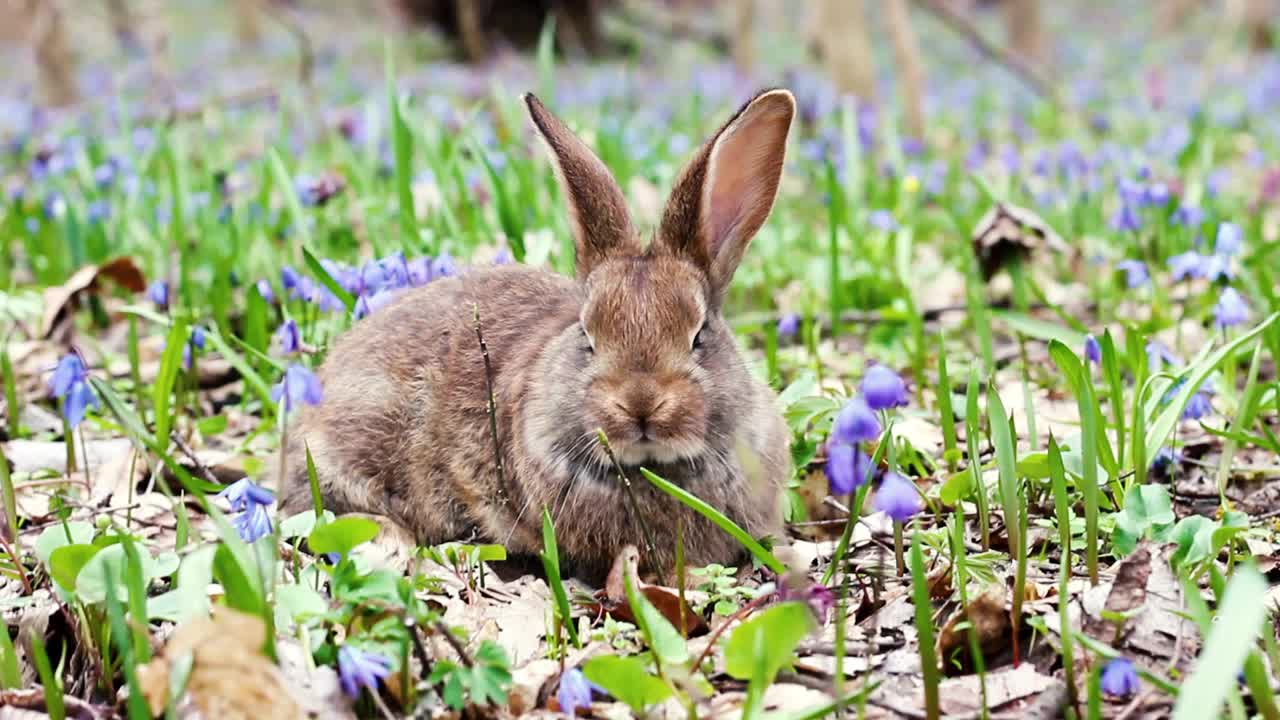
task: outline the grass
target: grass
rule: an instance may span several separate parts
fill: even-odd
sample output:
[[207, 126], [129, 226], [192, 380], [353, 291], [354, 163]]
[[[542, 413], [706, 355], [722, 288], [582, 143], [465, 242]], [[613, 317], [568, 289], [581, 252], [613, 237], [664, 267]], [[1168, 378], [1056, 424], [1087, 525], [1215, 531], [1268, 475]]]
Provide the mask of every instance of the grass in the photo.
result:
[[[839, 676], [818, 676], [829, 698], [796, 718], [894, 700], [935, 717], [948, 679], [939, 677], [934, 641], [952, 613], [990, 585], [983, 577], [1012, 588], [1012, 630], [979, 651], [977, 626], [968, 638], [984, 686], [1022, 660], [1024, 627], [1051, 634], [1073, 713], [1105, 716], [1133, 699], [1113, 697], [1100, 667], [1111, 657], [1132, 657], [1147, 688], [1184, 716], [1275, 715], [1274, 638], [1260, 600], [1268, 589], [1250, 556], [1277, 541], [1266, 495], [1280, 476], [1274, 73], [1229, 61], [1235, 45], [1203, 47], [1193, 35], [1129, 50], [1107, 12], [1086, 19], [1054, 10], [1057, 24], [1091, 23], [1108, 39], [1106, 54], [1080, 51], [1079, 33], [1060, 33], [1061, 76], [1072, 81], [1065, 107], [1030, 96], [942, 29], [922, 23], [933, 78], [927, 138], [904, 138], [893, 105], [840, 98], [811, 65], [786, 72], [795, 43], [779, 39], [752, 82], [731, 82], [704, 47], [679, 45], [665, 61], [688, 72], [565, 63], [553, 54], [554, 29], [548, 26], [533, 60], [495, 71], [451, 71], [421, 58], [432, 45], [388, 42], [358, 34], [342, 46], [344, 62], [320, 67], [325, 81], [309, 92], [283, 82], [272, 104], [225, 108], [210, 87], [200, 112], [170, 123], [143, 119], [144, 94], [126, 87], [115, 123], [101, 107], [50, 119], [48, 128], [1, 124], [0, 309], [6, 446], [17, 468], [0, 463], [6, 524], [0, 574], [23, 603], [59, 578], [58, 625], [31, 637], [34, 669], [50, 717], [68, 713], [63, 693], [114, 706], [113, 689], [137, 684], [165, 622], [155, 611], [184, 578], [216, 580], [216, 604], [247, 613], [265, 626], [270, 657], [278, 644], [298, 643], [308, 665], [339, 668], [344, 646], [386, 658], [407, 693], [382, 683], [360, 690], [357, 711], [366, 716], [503, 702], [514, 691], [511, 658], [499, 643], [475, 641], [438, 599], [452, 591], [476, 599], [492, 596], [483, 567], [452, 576], [438, 563], [401, 572], [373, 566], [368, 526], [339, 519], [285, 538], [290, 521], [268, 503], [271, 532], [246, 542], [242, 533], [254, 509], [219, 510], [222, 486], [204, 460], [223, 450], [254, 480], [272, 487], [265, 464], [288, 425], [274, 393], [288, 367], [317, 368], [331, 344], [379, 295], [353, 279], [391, 268], [433, 276], [500, 257], [567, 273], [574, 267], [563, 196], [524, 119], [520, 93], [532, 89], [596, 148], [650, 228], [662, 196], [698, 143], [757, 85], [789, 85], [800, 110], [775, 211], [753, 242], [724, 303], [747, 359], [784, 397], [797, 472], [787, 482], [791, 523], [786, 537], [754, 538], [734, 518], [646, 469], [641, 475], [671, 501], [694, 509], [714, 532], [729, 533], [756, 565], [737, 580], [754, 596], [704, 662], [694, 663], [664, 611], [626, 577], [624, 597], [639, 625], [622, 629], [563, 577], [550, 511], [544, 517], [547, 630], [539, 651], [563, 664], [581, 647], [598, 651], [587, 677], [617, 674], [609, 687], [637, 713], [673, 697], [689, 715], [707, 713], [712, 697], [746, 687], [748, 715], [765, 718], [770, 684], [794, 684], [786, 668], [805, 644], [772, 626], [749, 624], [794, 580], [798, 597], [822, 613], [823, 587], [835, 592]], [[1152, 655], [1142, 643], [1092, 636], [1067, 621], [1078, 612], [1081, 576], [1106, 590], [1119, 561], [1133, 557], [1127, 533], [1175, 547], [1168, 572], [1230, 620], [1182, 640], [1178, 658]], [[872, 362], [890, 367], [909, 381], [910, 401], [881, 415], [885, 428], [868, 451], [877, 477], [888, 469], [913, 481], [925, 504], [897, 537], [875, 530], [877, 480], [830, 498], [823, 473], [832, 422]], [[46, 338], [44, 296], [54, 297], [78, 268], [129, 257], [147, 280], [167, 282], [169, 303], [159, 306], [104, 279], [69, 309], [74, 348], [89, 360], [87, 386], [101, 403], [73, 433], [57, 418], [68, 402], [47, 397], [62, 337]], [[882, 603], [909, 596], [917, 629], [910, 648], [927, 670], [908, 694], [877, 670], [844, 678], [848, 616], [876, 623]], [[1065, 254], [1038, 243], [1006, 269], [984, 278], [971, 230], [996, 199], [1032, 211], [1068, 242]], [[138, 450], [140, 478], [107, 502], [94, 494], [99, 440], [126, 438]], [[1027, 586], [1054, 585], [1060, 624], [1024, 614]], [[64, 525], [68, 549], [54, 566], [37, 552], [41, 532]], [[33, 469], [18, 440], [55, 445], [67, 462]], [[20, 683], [13, 639], [0, 640], [0, 685]], [[307, 347], [286, 353], [272, 332], [293, 319]], [[1175, 520], [1154, 522], [1125, 498], [1167, 505]], [[143, 501], [161, 502], [173, 531], [155, 532]], [[934, 586], [935, 570], [957, 564], [960, 587]], [[816, 557], [799, 568], [788, 565], [787, 539]], [[92, 558], [119, 544], [130, 562], [121, 568]], [[899, 577], [887, 548], [909, 549], [909, 576]], [[1144, 264], [1144, 282], [1130, 284], [1123, 261]], [[312, 525], [324, 517], [314, 465]], [[721, 673], [733, 642], [737, 687]], [[148, 713], [134, 694], [119, 715]], [[1095, 362], [1083, 346], [1086, 333], [1098, 339]], [[1207, 477], [1212, 495], [1188, 495]]]

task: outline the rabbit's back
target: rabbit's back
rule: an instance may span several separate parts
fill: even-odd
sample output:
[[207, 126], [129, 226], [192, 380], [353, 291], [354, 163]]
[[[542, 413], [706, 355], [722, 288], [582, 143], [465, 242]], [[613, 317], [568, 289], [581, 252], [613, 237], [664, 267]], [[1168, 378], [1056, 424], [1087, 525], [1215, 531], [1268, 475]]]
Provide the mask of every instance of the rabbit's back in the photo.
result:
[[[488, 526], [495, 495], [508, 489], [496, 487], [496, 466], [488, 410], [488, 384], [492, 380], [500, 427], [508, 427], [524, 380], [547, 343], [576, 320], [578, 306], [573, 281], [549, 272], [516, 265], [479, 269], [408, 291], [355, 325], [335, 342], [318, 373], [325, 395], [321, 405], [304, 409], [287, 437], [289, 465], [281, 502], [286, 512], [298, 512], [312, 504], [302, 441], [314, 456], [326, 508], [335, 512], [382, 513], [402, 524], [420, 543], [434, 543], [469, 536], [472, 529]], [[487, 370], [476, 331], [476, 312], [490, 359]]]

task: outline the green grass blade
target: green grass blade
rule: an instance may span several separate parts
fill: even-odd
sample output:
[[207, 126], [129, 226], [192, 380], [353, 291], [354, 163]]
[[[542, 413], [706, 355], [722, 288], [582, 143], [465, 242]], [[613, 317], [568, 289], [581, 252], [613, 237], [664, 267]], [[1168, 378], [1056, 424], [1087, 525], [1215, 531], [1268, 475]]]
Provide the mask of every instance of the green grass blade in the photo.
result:
[[1237, 569], [1228, 587], [1217, 614], [1220, 619], [1211, 632], [1189, 678], [1181, 685], [1172, 716], [1173, 720], [1197, 720], [1218, 716], [1230, 692], [1236, 687], [1238, 674], [1254, 645], [1267, 614], [1266, 594], [1268, 584], [1253, 567], [1245, 565]]
[[705, 517], [734, 538], [760, 562], [778, 575], [785, 573], [786, 566], [742, 528], [718, 510], [686, 490], [675, 485], [646, 469], [641, 468], [642, 475], [651, 483], [664, 492]]
[[935, 654], [932, 608], [919, 531], [917, 529], [912, 538], [910, 557], [915, 615], [915, 622], [918, 635], [918, 645], [924, 682], [925, 715], [928, 720], [936, 720], [941, 717], [939, 695], [939, 671]]
[[63, 687], [54, 673], [43, 641], [42, 633], [36, 632], [31, 635], [31, 644], [34, 656], [33, 660], [44, 692], [45, 708], [50, 720], [65, 720], [66, 713]]
[[353, 312], [356, 304], [356, 298], [343, 288], [323, 266], [307, 246], [303, 246], [302, 250], [305, 264], [318, 281], [334, 294], [345, 306], [348, 313]]
[[188, 340], [189, 328], [184, 318], [176, 317], [173, 321], [166, 338], [166, 344], [161, 360], [157, 378], [153, 387], [152, 403], [155, 410], [155, 441], [158, 446], [167, 448], [170, 441], [169, 434], [173, 424], [173, 418], [171, 412], [171, 402], [178, 374], [181, 368], [182, 351]]
[[554, 525], [548, 510], [544, 506], [542, 519], [543, 525], [543, 550], [541, 557], [549, 586], [552, 591], [561, 625], [564, 627], [575, 647], [582, 648], [582, 643], [572, 618], [570, 605], [561, 575], [558, 547], [555, 535]]

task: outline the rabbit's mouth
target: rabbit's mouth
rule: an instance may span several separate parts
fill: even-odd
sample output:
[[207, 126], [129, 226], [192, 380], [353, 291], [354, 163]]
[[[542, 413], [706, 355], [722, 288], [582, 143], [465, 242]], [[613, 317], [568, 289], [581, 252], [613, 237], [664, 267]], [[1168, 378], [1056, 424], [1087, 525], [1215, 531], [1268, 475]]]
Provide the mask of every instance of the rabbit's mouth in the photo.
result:
[[689, 447], [690, 443], [664, 442], [646, 439], [627, 442], [620, 442], [615, 444], [613, 450], [618, 461], [625, 466], [638, 466], [648, 463], [670, 464], [686, 460], [696, 455], [699, 448]]

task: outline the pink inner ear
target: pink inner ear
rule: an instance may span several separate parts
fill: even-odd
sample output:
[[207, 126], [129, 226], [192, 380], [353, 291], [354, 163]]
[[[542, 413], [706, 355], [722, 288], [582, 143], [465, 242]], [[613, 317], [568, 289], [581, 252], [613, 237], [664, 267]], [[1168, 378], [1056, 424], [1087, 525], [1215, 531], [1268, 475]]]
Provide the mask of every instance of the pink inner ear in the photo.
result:
[[785, 145], [793, 113], [794, 102], [788, 93], [777, 93], [760, 97], [718, 140], [709, 159], [704, 189], [703, 218], [705, 240], [708, 244], [715, 283], [725, 283], [740, 261], [748, 243], [768, 217], [776, 194], [785, 153]]

